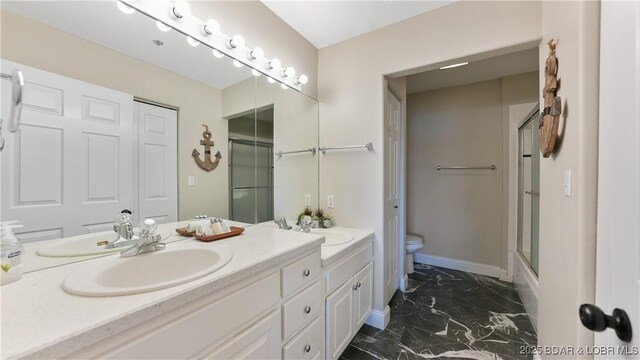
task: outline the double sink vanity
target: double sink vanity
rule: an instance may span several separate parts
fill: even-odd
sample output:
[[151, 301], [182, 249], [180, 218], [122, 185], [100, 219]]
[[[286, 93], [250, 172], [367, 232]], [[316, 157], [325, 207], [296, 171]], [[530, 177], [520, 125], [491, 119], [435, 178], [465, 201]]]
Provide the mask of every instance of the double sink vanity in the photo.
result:
[[[186, 223], [162, 224], [159, 230], [167, 244], [165, 250], [124, 258], [118, 253], [76, 257], [81, 261], [29, 272], [19, 281], [2, 287], [2, 358], [200, 358], [223, 359], [261, 358], [268, 359], [333, 359], [339, 357], [368, 316], [372, 308], [373, 232], [347, 228], [317, 229], [308, 233], [275, 229], [272, 223], [248, 226], [242, 235], [209, 243], [167, 232]], [[25, 262], [35, 267], [70, 258], [37, 256], [38, 249], [52, 250], [52, 242], [26, 246]], [[66, 246], [77, 239], [56, 240]], [[92, 242], [96, 236], [85, 236]]]

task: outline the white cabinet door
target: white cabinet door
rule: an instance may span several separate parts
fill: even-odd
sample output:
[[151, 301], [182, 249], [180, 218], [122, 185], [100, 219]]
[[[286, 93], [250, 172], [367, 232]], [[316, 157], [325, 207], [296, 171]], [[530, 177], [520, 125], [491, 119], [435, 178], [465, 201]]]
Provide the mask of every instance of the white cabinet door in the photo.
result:
[[354, 324], [353, 300], [355, 291], [355, 285], [353, 281], [348, 281], [326, 299], [326, 356], [330, 359], [337, 359], [342, 352], [347, 346], [355, 333]]
[[[2, 60], [3, 73], [19, 68], [24, 74], [25, 81], [21, 126], [16, 133], [4, 132], [6, 144], [2, 153], [2, 176], [0, 180], [2, 196], [2, 220], [20, 220], [24, 227], [15, 232], [22, 242], [52, 239], [107, 230], [111, 229], [115, 217], [124, 208], [130, 209], [134, 206], [133, 195], [133, 97], [127, 94], [19, 64]], [[5, 95], [11, 93], [6, 87], [9, 82], [2, 81], [2, 116], [8, 111], [9, 102]]]
[[281, 315], [280, 311], [276, 311], [242, 333], [220, 346], [218, 346], [211, 352], [206, 352], [195, 357], [199, 359], [235, 359], [239, 360], [248, 359], [281, 359], [280, 337]]
[[177, 220], [177, 111], [158, 106], [134, 102], [134, 116], [138, 129], [138, 167], [137, 171], [138, 179], [138, 210], [137, 219], [141, 221], [147, 218], [152, 218], [159, 223], [176, 222]]
[[354, 300], [355, 328], [357, 331], [363, 325], [372, 310], [373, 290], [373, 263], [370, 263], [355, 275], [355, 281], [357, 289]]

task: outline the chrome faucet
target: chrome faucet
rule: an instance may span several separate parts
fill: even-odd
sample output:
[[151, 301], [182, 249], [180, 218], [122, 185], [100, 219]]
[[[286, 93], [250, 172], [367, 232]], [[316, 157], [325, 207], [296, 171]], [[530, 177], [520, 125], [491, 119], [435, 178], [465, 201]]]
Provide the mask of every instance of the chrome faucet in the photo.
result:
[[133, 246], [121, 252], [121, 257], [129, 257], [150, 252], [161, 250], [165, 248], [167, 244], [161, 243], [161, 234], [156, 233], [157, 225], [153, 219], [145, 219], [143, 227], [140, 233], [140, 235]]
[[280, 229], [289, 230], [292, 228], [292, 227], [288, 225], [285, 217], [283, 216], [279, 216], [274, 219], [274, 221], [278, 226]]
[[108, 242], [105, 246], [105, 248], [109, 249], [127, 246], [135, 244], [139, 238], [135, 234], [133, 228], [133, 222], [132, 213], [130, 210], [124, 209], [121, 213], [116, 219], [113, 229], [118, 234], [118, 238], [112, 241]]

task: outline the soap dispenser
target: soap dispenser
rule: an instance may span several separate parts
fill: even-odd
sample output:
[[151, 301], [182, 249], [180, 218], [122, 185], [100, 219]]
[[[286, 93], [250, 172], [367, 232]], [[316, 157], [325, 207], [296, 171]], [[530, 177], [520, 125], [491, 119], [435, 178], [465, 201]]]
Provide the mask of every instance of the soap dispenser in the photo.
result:
[[9, 221], [7, 222], [0, 223], [0, 256], [1, 260], [0, 271], [0, 285], [3, 285], [11, 283], [21, 279], [23, 270], [23, 258], [24, 248], [22, 245], [13, 233], [12, 229], [22, 227], [22, 225], [16, 225], [17, 221]]

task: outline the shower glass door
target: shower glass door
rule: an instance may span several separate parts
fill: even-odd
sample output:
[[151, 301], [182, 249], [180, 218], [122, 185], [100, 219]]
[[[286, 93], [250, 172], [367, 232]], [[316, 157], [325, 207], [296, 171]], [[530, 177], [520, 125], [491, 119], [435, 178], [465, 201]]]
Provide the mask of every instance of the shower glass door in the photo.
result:
[[229, 183], [230, 189], [229, 194], [230, 216], [231, 220], [253, 224], [273, 219], [273, 158], [272, 154], [273, 144], [255, 141], [229, 138], [229, 145]]
[[525, 260], [536, 275], [538, 274], [539, 258], [539, 210], [540, 192], [539, 181], [540, 153], [538, 149], [538, 129], [540, 121], [540, 116], [538, 111], [532, 116], [518, 129], [519, 144], [518, 169], [518, 230], [517, 247], [518, 251]]

